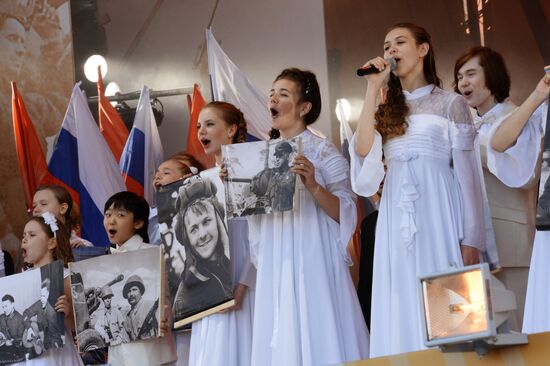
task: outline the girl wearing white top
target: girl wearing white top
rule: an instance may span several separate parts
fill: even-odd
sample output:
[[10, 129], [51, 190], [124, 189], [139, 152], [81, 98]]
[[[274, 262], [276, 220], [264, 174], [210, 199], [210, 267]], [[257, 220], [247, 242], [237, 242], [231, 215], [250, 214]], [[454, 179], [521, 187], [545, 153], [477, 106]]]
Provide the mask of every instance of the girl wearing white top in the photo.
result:
[[[384, 56], [369, 60], [365, 66], [375, 67], [381, 72], [366, 76], [368, 82], [364, 105], [350, 149], [352, 185], [356, 193], [366, 197], [374, 194], [385, 176], [376, 231], [371, 319], [371, 356], [375, 357], [424, 349], [417, 280], [418, 276], [445, 270], [452, 266], [478, 263], [485, 249], [481, 182], [474, 146], [476, 132], [469, 109], [463, 97], [439, 88], [440, 82], [436, 72], [433, 48], [426, 30], [414, 24], [402, 23], [393, 26], [386, 35], [384, 43]], [[387, 102], [376, 106], [378, 95], [387, 82]], [[396, 70], [390, 71], [389, 57], [396, 61]], [[385, 175], [382, 154], [384, 153], [387, 170]]]
[[65, 314], [65, 345], [61, 348], [54, 348], [46, 350], [44, 354], [36, 358], [17, 364], [18, 365], [41, 365], [78, 366], [83, 365], [73, 340], [72, 333], [74, 329], [74, 319], [69, 274], [67, 267], [68, 263], [73, 261], [68, 235], [62, 222], [56, 220], [54, 214], [49, 212], [45, 212], [38, 216], [31, 218], [25, 226], [23, 234], [22, 249], [25, 262], [33, 265], [33, 270], [61, 259], [64, 264], [64, 295], [60, 296], [55, 304], [54, 309]]
[[297, 189], [297, 204], [294, 210], [262, 215], [249, 216], [251, 254], [257, 268], [257, 273], [252, 355], [252, 365], [311, 365], [334, 364], [368, 358], [368, 333], [348, 267], [351, 263], [347, 250], [348, 243], [355, 229], [357, 220], [355, 198], [350, 186], [348, 163], [332, 143], [313, 134], [306, 127], [317, 120], [321, 109], [320, 91], [315, 75], [308, 71], [291, 68], [282, 71], [273, 84], [268, 103], [272, 118], [272, 125], [281, 141], [300, 137], [302, 148], [301, 154], [295, 157], [291, 171], [297, 174], [301, 183]]
[[[192, 326], [189, 365], [195, 366], [226, 365], [231, 366], [250, 365], [254, 298], [254, 291], [256, 271], [250, 260], [250, 255], [248, 241], [248, 227], [246, 219], [236, 218], [228, 220], [228, 229], [231, 255], [232, 273], [234, 288], [233, 294], [236, 302], [235, 306], [221, 313], [211, 315], [194, 322]], [[211, 102], [201, 109], [198, 120], [198, 138], [202, 145], [206, 154], [214, 155], [218, 168], [221, 164], [221, 146], [225, 144], [238, 143], [246, 141], [246, 123], [242, 112], [231, 104], [223, 102]]]

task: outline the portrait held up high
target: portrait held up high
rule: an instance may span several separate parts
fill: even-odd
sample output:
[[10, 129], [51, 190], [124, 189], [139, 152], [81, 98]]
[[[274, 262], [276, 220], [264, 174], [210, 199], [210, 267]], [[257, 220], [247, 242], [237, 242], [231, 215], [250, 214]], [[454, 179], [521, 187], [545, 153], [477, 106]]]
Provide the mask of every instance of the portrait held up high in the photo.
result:
[[49, 349], [63, 347], [66, 341], [64, 330], [64, 315], [55, 311], [54, 306], [58, 298], [63, 292], [63, 261], [57, 261], [40, 268], [0, 279], [0, 298], [2, 311], [0, 315], [0, 364], [4, 365], [23, 361], [39, 357]]
[[179, 328], [191, 322], [233, 305], [232, 294], [233, 287], [230, 245], [223, 201], [224, 194], [223, 185], [217, 174], [217, 169], [209, 169], [187, 179], [178, 181], [161, 187], [157, 195], [157, 204], [162, 242], [166, 254], [169, 289], [173, 300], [174, 328]]
[[72, 292], [79, 352], [85, 352], [109, 346], [162, 336], [160, 332], [160, 320], [163, 315], [163, 288], [162, 277], [163, 265], [162, 248], [157, 247], [131, 252], [119, 253], [70, 263]]
[[228, 176], [225, 182], [228, 218], [292, 210], [296, 181], [296, 176], [291, 170], [292, 162], [298, 151], [297, 146], [299, 141], [289, 140], [291, 141], [266, 141], [226, 145], [222, 147], [223, 159], [227, 169]]

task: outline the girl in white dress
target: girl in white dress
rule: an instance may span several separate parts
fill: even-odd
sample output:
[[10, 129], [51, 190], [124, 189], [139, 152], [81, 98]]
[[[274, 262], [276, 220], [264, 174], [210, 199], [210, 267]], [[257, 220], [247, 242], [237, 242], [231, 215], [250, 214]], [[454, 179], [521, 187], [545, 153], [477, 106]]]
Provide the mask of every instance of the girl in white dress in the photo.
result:
[[[222, 313], [214, 314], [196, 321], [192, 325], [189, 365], [196, 366], [243, 366], [250, 365], [250, 360], [252, 337], [254, 293], [256, 271], [250, 260], [248, 240], [248, 227], [246, 219], [236, 218], [228, 220], [228, 226], [234, 289], [233, 294], [236, 304]], [[217, 168], [221, 165], [221, 146], [227, 144], [245, 142], [247, 130], [244, 117], [241, 111], [231, 104], [223, 102], [211, 102], [201, 109], [198, 120], [198, 138], [202, 145], [206, 154], [215, 156]]]
[[[501, 180], [502, 172], [493, 173], [495, 160], [500, 158], [488, 146], [488, 140], [498, 123], [518, 107], [509, 99], [510, 79], [504, 60], [500, 54], [490, 48], [478, 46], [466, 50], [455, 62], [455, 90], [464, 96], [468, 104], [474, 111], [474, 122], [478, 131], [478, 137], [480, 145], [480, 155], [488, 201], [498, 250], [498, 257], [501, 268], [495, 275], [516, 295], [517, 309], [513, 317], [509, 319], [509, 324], [512, 329], [520, 332], [523, 313], [532, 246], [535, 230], [533, 211], [534, 213], [537, 186], [534, 171], [539, 148], [533, 148], [533, 157], [520, 164], [521, 169], [517, 169], [515, 165], [506, 165], [506, 171], [515, 174], [523, 174], [523, 171], [528, 171], [530, 175], [520, 184], [516, 181], [511, 187], [508, 179]], [[539, 146], [541, 141], [532, 143]]]
[[[366, 77], [368, 82], [365, 101], [356, 132], [350, 146], [352, 184], [356, 193], [366, 197], [375, 194], [385, 174], [384, 190], [382, 194], [376, 231], [371, 320], [371, 356], [375, 357], [424, 349], [418, 286], [418, 277], [465, 264], [479, 263], [485, 242], [480, 174], [474, 148], [475, 130], [469, 109], [463, 97], [439, 88], [440, 81], [436, 74], [434, 54], [429, 35], [422, 27], [408, 23], [401, 23], [391, 28], [384, 40], [384, 56], [371, 59], [365, 66], [376, 67], [380, 72]], [[376, 107], [377, 98], [389, 77], [386, 102]], [[396, 67], [391, 74], [389, 57], [396, 61]], [[382, 163], [383, 153], [387, 167], [387, 174]]]
[[[521, 186], [535, 175], [540, 154], [541, 140], [544, 135], [548, 110], [548, 102], [542, 103], [548, 99], [550, 91], [550, 73], [547, 74], [540, 80], [535, 89], [521, 106], [512, 114], [498, 123], [489, 136], [490, 145], [487, 156], [492, 157], [493, 163], [489, 165], [492, 173], [496, 175], [506, 184], [511, 187]], [[550, 332], [550, 277], [548, 273], [548, 264], [550, 260], [550, 231], [536, 231], [529, 275], [523, 322], [523, 332], [527, 333]]]
[[280, 141], [300, 137], [303, 152], [295, 158], [291, 170], [299, 176], [298, 201], [293, 210], [263, 215], [249, 216], [250, 241], [252, 256], [257, 268], [256, 295], [252, 353], [252, 365], [315, 365], [332, 364], [368, 358], [368, 333], [348, 268], [351, 262], [347, 252], [347, 245], [355, 229], [357, 220], [355, 198], [350, 186], [348, 163], [332, 143], [313, 134], [306, 127], [317, 120], [321, 109], [321, 101], [318, 83], [313, 73], [296, 69], [285, 69], [275, 80], [269, 99], [273, 127], [280, 135]]
[[69, 275], [68, 263], [73, 261], [68, 235], [62, 223], [55, 218], [54, 214], [47, 211], [38, 216], [31, 218], [25, 226], [23, 234], [22, 247], [25, 262], [33, 265], [33, 270], [58, 260], [62, 260], [64, 264], [64, 295], [60, 296], [55, 304], [54, 309], [65, 314], [65, 345], [61, 348], [53, 348], [46, 350], [44, 354], [36, 358], [19, 363], [16, 365], [38, 365], [77, 366], [83, 365], [74, 343], [72, 333], [75, 326]]

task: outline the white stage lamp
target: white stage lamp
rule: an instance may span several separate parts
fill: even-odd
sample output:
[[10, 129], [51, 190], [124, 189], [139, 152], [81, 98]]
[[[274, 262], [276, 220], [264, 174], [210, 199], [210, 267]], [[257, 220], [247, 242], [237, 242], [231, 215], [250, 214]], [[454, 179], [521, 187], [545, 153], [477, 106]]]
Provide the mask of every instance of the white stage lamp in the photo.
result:
[[101, 72], [102, 78], [105, 78], [108, 68], [107, 63], [104, 57], [100, 55], [91, 55], [86, 61], [84, 65], [84, 72], [87, 79], [92, 82], [98, 82], [98, 72], [97, 70], [98, 66], [101, 66]]
[[444, 351], [475, 351], [480, 355], [486, 354], [490, 348], [527, 343], [527, 335], [519, 333], [505, 332], [506, 325], [500, 327], [507, 320], [510, 312], [516, 310], [516, 300], [513, 292], [506, 289], [502, 283], [491, 274], [488, 265], [485, 263], [451, 270], [419, 278], [419, 284], [421, 299], [421, 314], [423, 322], [424, 344], [429, 347], [438, 346]]
[[[106, 87], [105, 90], [105, 96], [107, 97], [111, 96], [115, 96], [116, 94], [121, 92], [121, 90], [119, 86], [116, 82], [109, 82]], [[118, 103], [116, 102], [109, 102], [114, 106]]]

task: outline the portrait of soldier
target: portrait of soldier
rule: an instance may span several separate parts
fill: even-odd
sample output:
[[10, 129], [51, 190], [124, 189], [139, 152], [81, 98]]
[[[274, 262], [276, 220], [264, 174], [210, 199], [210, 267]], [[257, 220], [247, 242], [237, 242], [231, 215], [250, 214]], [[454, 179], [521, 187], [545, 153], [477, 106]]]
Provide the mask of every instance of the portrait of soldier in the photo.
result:
[[90, 326], [94, 327], [96, 320], [96, 311], [100, 308], [101, 302], [99, 296], [101, 292], [101, 288], [97, 287], [90, 287], [85, 289], [85, 293], [86, 301], [87, 306], [90, 320]]
[[137, 275], [131, 275], [127, 280], [123, 288], [123, 296], [128, 302], [131, 308], [126, 315], [124, 322], [124, 327], [131, 341], [152, 338], [157, 336], [159, 323], [157, 318], [158, 300], [154, 301], [149, 301], [142, 298], [145, 291], [145, 287], [142, 278]]
[[252, 178], [250, 190], [259, 197], [266, 197], [271, 203], [271, 209], [274, 211], [283, 211], [292, 209], [293, 201], [293, 196], [295, 181], [295, 175], [290, 170], [290, 157], [293, 151], [292, 147], [287, 141], [282, 141], [276, 145], [271, 163], [272, 167], [263, 170]]
[[2, 339], [7, 346], [21, 346], [22, 337], [25, 329], [23, 317], [15, 308], [15, 301], [12, 295], [7, 294], [2, 297], [1, 302], [2, 300], [1, 307], [4, 315], [0, 319], [0, 331], [3, 337]]
[[65, 333], [62, 326], [63, 322], [59, 322], [58, 314], [48, 300], [50, 292], [50, 279], [42, 280], [40, 300], [34, 303], [23, 312], [23, 317], [25, 325], [25, 332], [22, 340], [24, 345], [31, 353], [38, 354], [42, 353], [44, 349], [63, 346], [61, 335]]
[[229, 240], [227, 227], [224, 220], [225, 214], [223, 206], [216, 197], [217, 189], [214, 183], [210, 180], [199, 179], [192, 182], [188, 185], [181, 187], [179, 191], [180, 201], [180, 210], [177, 217], [176, 226], [176, 235], [178, 242], [182, 244], [185, 249], [185, 268], [180, 277], [173, 305], [174, 318], [178, 321], [192, 313], [217, 304], [229, 298], [232, 293], [231, 269]]
[[97, 309], [95, 317], [95, 328], [102, 336], [106, 343], [113, 345], [128, 342], [128, 335], [124, 326], [124, 317], [119, 309], [112, 304], [113, 292], [110, 286], [104, 286], [101, 290], [100, 297], [103, 302], [103, 308]]

